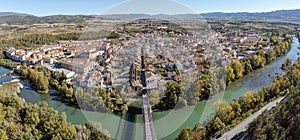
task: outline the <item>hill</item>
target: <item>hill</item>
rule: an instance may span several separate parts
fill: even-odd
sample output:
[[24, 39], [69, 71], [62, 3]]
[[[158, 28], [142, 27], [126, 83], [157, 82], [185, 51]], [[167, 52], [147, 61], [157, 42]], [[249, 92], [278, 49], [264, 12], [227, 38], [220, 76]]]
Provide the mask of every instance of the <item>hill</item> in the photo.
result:
[[300, 9], [295, 9], [297, 10], [283, 10], [268, 12], [256, 12], [252, 13], [248, 12], [228, 13], [216, 12], [209, 13], [193, 14], [187, 14], [173, 15], [159, 14], [155, 15], [139, 14], [125, 14], [105, 15], [101, 15], [97, 17], [100, 17], [105, 18], [126, 19], [148, 18], [157, 18], [161, 19], [170, 18], [195, 18], [216, 19], [246, 19], [267, 20], [273, 20], [271, 19], [281, 20], [300, 21]]
[[55, 23], [82, 23], [86, 21], [84, 20], [91, 18], [92, 16], [74, 15], [56, 15], [50, 16], [40, 17], [29, 15], [13, 15], [9, 16], [0, 16], [0, 25], [1, 23], [14, 24], [21, 24], [19, 25], [26, 24], [35, 24], [50, 23], [48, 24]]
[[11, 16], [31, 16], [28, 14], [20, 13], [12, 12], [0, 12], [0, 17]]
[[203, 19], [222, 19], [253, 20], [274, 20], [293, 21], [300, 22], [300, 8], [295, 10], [283, 10], [268, 12], [259, 12], [251, 13], [247, 12], [231, 13], [214, 12], [210, 13], [192, 14], [169, 15], [163, 14], [152, 15], [142, 14], [124, 14], [102, 15], [54, 15], [39, 17], [27, 14], [8, 12], [0, 12], [0, 23], [17, 24], [22, 24], [45, 23], [78, 23], [83, 22], [87, 19], [95, 18], [112, 19], [135, 19], [148, 18], [167, 19], [171, 19], [184, 18], [188, 19], [192, 18]]
[[295, 9], [297, 10], [283, 10], [268, 12], [261, 12], [251, 13], [247, 12], [231, 13], [224, 13], [220, 12], [206, 13], [201, 14], [203, 17], [211, 19], [218, 18], [247, 18], [264, 19], [280, 19], [295, 20], [300, 21], [300, 9]]

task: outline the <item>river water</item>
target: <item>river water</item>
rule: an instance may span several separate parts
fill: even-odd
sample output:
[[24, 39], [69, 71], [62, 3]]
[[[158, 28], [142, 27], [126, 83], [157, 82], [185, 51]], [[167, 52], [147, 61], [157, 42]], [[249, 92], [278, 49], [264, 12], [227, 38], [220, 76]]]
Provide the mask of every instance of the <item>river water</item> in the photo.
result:
[[[153, 112], [153, 116], [155, 131], [158, 139], [174, 139], [180, 131], [182, 129], [186, 127], [192, 128], [197, 122], [202, 123], [212, 117], [209, 115], [212, 113], [214, 101], [215, 102], [222, 99], [230, 102], [234, 99], [236, 99], [241, 96], [247, 91], [252, 91], [256, 92], [263, 87], [271, 85], [272, 80], [269, 75], [273, 76], [277, 73], [281, 74], [282, 70], [280, 68], [283, 62], [288, 58], [292, 59], [293, 64], [300, 55], [296, 54], [300, 52], [298, 48], [300, 46], [298, 40], [295, 39], [291, 49], [287, 55], [278, 59], [261, 69], [254, 71], [248, 75], [234, 82], [229, 86], [227, 87], [225, 92], [214, 95], [207, 101], [201, 101], [196, 106], [181, 108], [183, 109], [158, 112]], [[55, 90], [51, 90], [49, 95], [43, 95], [33, 91], [29, 84], [25, 82], [22, 82], [24, 86], [19, 96], [25, 99], [26, 102], [37, 103], [43, 101], [47, 102], [49, 107], [53, 108], [59, 112], [65, 112], [67, 116], [67, 121], [73, 124], [83, 124], [88, 121], [100, 122], [103, 128], [108, 129], [113, 139], [134, 139], [138, 140], [143, 139], [144, 132], [143, 123], [132, 123], [125, 121], [118, 116], [111, 113], [103, 113], [87, 111], [68, 106], [60, 101]], [[0, 79], [0, 83], [11, 81], [15, 75], [7, 76]], [[137, 114], [134, 118], [136, 122], [142, 122], [142, 116]], [[0, 66], [0, 75], [1, 75], [10, 71]]]

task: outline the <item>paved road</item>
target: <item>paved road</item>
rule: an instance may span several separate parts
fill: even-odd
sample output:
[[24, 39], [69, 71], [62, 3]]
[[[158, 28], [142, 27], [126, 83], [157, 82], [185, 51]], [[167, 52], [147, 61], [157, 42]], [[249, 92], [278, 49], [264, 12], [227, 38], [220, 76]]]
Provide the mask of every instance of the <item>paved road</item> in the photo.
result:
[[279, 98], [269, 103], [262, 108], [261, 109], [250, 116], [246, 118], [246, 119], [241, 122], [235, 127], [229, 131], [223, 134], [222, 137], [218, 138], [218, 140], [228, 140], [232, 139], [235, 135], [241, 132], [245, 131], [249, 123], [250, 123], [262, 113], [263, 111], [268, 110], [275, 106], [276, 106], [276, 104], [283, 100], [286, 97], [283, 97]]

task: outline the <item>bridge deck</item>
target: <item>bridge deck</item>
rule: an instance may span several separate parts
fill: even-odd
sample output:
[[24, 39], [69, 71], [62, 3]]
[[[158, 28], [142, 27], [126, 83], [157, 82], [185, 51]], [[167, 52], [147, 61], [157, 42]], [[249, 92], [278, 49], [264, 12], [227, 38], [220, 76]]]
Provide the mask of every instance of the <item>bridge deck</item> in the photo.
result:
[[155, 133], [154, 126], [152, 121], [151, 108], [149, 102], [148, 96], [147, 95], [143, 95], [143, 111], [144, 125], [145, 139], [148, 140], [157, 140]]

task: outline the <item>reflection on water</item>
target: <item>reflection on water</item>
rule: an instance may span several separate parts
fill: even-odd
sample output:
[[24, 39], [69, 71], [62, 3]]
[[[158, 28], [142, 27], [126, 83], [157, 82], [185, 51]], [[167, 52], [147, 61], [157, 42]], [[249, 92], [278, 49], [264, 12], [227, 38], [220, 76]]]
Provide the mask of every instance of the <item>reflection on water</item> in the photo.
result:
[[2, 75], [7, 73], [11, 70], [1, 67], [0, 65], [0, 75]]

